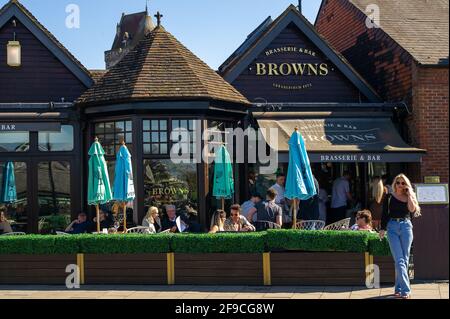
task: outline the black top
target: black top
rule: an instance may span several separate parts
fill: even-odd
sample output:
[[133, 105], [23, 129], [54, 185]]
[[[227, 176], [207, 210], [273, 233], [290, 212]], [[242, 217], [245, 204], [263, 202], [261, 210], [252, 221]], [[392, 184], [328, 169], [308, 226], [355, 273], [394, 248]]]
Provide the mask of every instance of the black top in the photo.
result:
[[381, 225], [381, 229], [386, 230], [388, 222], [392, 219], [396, 219], [409, 218], [411, 217], [411, 213], [408, 208], [408, 203], [400, 201], [396, 197], [391, 194], [387, 195], [383, 207]]
[[282, 215], [282, 211], [281, 207], [277, 205], [274, 201], [263, 201], [265, 202], [260, 202], [256, 205], [257, 213], [257, 220], [260, 221], [267, 221], [271, 222], [276, 223], [277, 217], [281, 215]]

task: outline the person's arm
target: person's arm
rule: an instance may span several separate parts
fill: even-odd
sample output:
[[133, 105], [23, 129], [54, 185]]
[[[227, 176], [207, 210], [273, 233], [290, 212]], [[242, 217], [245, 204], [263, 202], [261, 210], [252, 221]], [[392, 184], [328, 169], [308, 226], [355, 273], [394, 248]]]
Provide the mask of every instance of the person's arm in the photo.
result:
[[258, 210], [254, 207], [249, 210], [248, 219], [251, 223], [253, 220], [254, 215], [257, 211]]
[[410, 213], [415, 213], [419, 208], [415, 201], [413, 196], [409, 190], [408, 188], [407, 192], [408, 200], [408, 209]]
[[215, 225], [212, 227], [211, 228], [209, 232], [210, 234], [214, 234], [218, 232], [219, 231], [219, 227], [216, 225]]
[[76, 221], [75, 219], [74, 222], [73, 220], [65, 230], [65, 232], [68, 232], [73, 230], [73, 226]]
[[279, 207], [278, 212], [276, 219], [276, 224], [278, 224], [281, 228], [283, 221], [282, 223], [283, 217], [283, 212], [281, 208], [280, 209]]
[[254, 231], [255, 229], [255, 227], [249, 222], [245, 216], [241, 216], [241, 223], [243, 227], [241, 228], [245, 231]]

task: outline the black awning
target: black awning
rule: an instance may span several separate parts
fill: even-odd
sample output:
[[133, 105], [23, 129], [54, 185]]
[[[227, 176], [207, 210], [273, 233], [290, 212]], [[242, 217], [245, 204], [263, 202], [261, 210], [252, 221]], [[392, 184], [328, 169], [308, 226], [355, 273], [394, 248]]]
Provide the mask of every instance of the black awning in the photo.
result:
[[[261, 118], [257, 120], [259, 127], [265, 129], [262, 133], [271, 148], [281, 153], [289, 151], [288, 141], [297, 126], [303, 137], [312, 162], [419, 162], [426, 151], [408, 145], [400, 136], [389, 117], [375, 117], [353, 118], [333, 117], [294, 119], [290, 118], [286, 119]], [[278, 138], [270, 138], [270, 127], [278, 130]]]

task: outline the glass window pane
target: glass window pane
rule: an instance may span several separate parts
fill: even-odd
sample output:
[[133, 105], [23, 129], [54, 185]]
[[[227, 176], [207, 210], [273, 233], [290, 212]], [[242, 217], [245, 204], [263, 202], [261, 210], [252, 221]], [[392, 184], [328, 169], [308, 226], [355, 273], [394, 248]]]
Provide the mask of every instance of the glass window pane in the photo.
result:
[[132, 139], [132, 133], [127, 133], [126, 136], [126, 142], [127, 144], [131, 144], [133, 142]]
[[175, 164], [170, 160], [144, 160], [144, 179], [145, 207], [154, 206], [162, 209], [165, 204], [173, 204], [180, 210], [185, 210], [185, 206], [191, 206], [194, 212], [189, 217], [192, 221], [196, 220], [195, 210], [197, 209], [198, 200], [197, 185], [197, 164]]
[[126, 130], [127, 132], [131, 132], [132, 130], [132, 121], [126, 121]]
[[[27, 211], [28, 207], [27, 194], [27, 165], [23, 162], [14, 162], [13, 167], [15, 180], [16, 196], [17, 200], [12, 201], [8, 203], [4, 203], [0, 209], [3, 213], [6, 222], [0, 223], [0, 235], [11, 231], [16, 232], [28, 232], [28, 224]], [[5, 162], [0, 162], [0, 181], [3, 181], [3, 177], [7, 166]], [[1, 182], [0, 187], [3, 194], [5, 185]]]
[[159, 144], [153, 144], [151, 147], [152, 151], [152, 155], [153, 154], [157, 155], [160, 154], [159, 149]]
[[49, 233], [53, 231], [64, 231], [71, 221], [71, 217], [70, 166], [69, 162], [59, 161], [52, 161], [50, 162], [40, 162], [38, 165], [38, 190], [39, 220], [38, 227], [40, 233]]
[[143, 147], [144, 145], [143, 150], [144, 148], [144, 154], [151, 154], [151, 145], [149, 144], [144, 144]]
[[166, 132], [161, 132], [160, 135], [160, 142], [167, 142], [168, 140], [168, 136]]
[[151, 130], [156, 131], [160, 130], [159, 129], [159, 121], [157, 120], [152, 120], [151, 123]]
[[104, 123], [96, 123], [95, 126], [95, 134], [104, 134], [104, 132], [105, 128]]
[[148, 120], [144, 120], [143, 123], [143, 130], [145, 131], [149, 131], [150, 129], [150, 121]]
[[29, 132], [0, 132], [0, 152], [25, 152], [29, 150]]
[[166, 131], [168, 130], [167, 125], [167, 120], [161, 120], [159, 124], [160, 124], [160, 130], [162, 131]]
[[113, 122], [109, 123], [105, 123], [105, 132], [106, 134], [110, 133], [108, 134], [113, 134], [115, 129], [115, 123]]
[[160, 144], [160, 153], [163, 154], [167, 154], [168, 152], [168, 145], [166, 144]]
[[116, 122], [115, 125], [116, 123], [115, 127], [116, 125], [116, 133], [120, 133], [125, 131], [125, 122], [119, 121], [121, 122]]
[[180, 122], [181, 128], [188, 130], [189, 129], [188, 125], [188, 121], [186, 120], [181, 120]]
[[178, 129], [180, 126], [180, 121], [178, 120], [173, 120], [172, 123], [172, 130]]
[[39, 142], [39, 151], [50, 151], [54, 152], [59, 151], [72, 151], [74, 148], [74, 129], [72, 125], [61, 125], [61, 132], [39, 132], [38, 136]]
[[144, 144], [145, 143], [150, 143], [151, 141], [151, 134], [147, 132], [146, 131], [143, 135]]
[[156, 143], [159, 142], [159, 133], [155, 132], [152, 133], [151, 141], [152, 143]]

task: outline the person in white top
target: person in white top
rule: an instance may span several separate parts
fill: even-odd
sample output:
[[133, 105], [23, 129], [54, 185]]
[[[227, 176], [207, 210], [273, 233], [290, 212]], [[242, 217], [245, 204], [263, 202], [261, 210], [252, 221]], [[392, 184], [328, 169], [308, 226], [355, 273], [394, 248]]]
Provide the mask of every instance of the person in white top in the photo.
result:
[[335, 180], [333, 184], [332, 193], [332, 200], [331, 204], [332, 212], [331, 216], [329, 216], [329, 223], [333, 223], [341, 220], [346, 217], [347, 203], [353, 200], [350, 190], [350, 185], [351, 175], [347, 170], [343, 176]]
[[157, 207], [150, 207], [146, 215], [143, 220], [142, 225], [142, 226], [150, 228], [149, 229], [151, 234], [152, 233], [157, 233], [161, 228], [161, 224], [159, 216], [159, 211]]
[[285, 187], [286, 177], [283, 173], [279, 173], [278, 175], [277, 173], [276, 183], [271, 188], [275, 190], [277, 193], [277, 195], [275, 199], [275, 203], [282, 207], [285, 205]]

